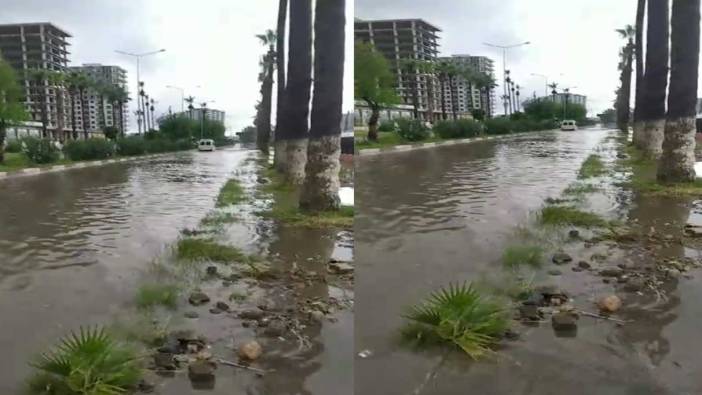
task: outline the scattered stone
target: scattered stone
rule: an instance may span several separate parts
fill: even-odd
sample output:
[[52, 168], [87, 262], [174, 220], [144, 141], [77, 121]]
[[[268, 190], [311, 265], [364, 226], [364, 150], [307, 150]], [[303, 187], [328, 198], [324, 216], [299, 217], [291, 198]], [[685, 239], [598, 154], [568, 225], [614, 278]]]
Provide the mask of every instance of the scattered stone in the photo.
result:
[[242, 327], [247, 328], [249, 328], [251, 326], [251, 322], [247, 321], [243, 321], [242, 323]]
[[689, 237], [696, 238], [702, 237], [702, 225], [694, 223], [689, 223], [685, 225], [684, 230], [684, 235]]
[[197, 312], [193, 311], [188, 311], [184, 313], [184, 317], [194, 319], [199, 317], [199, 315]]
[[569, 255], [565, 253], [561, 252], [558, 252], [553, 255], [552, 259], [553, 263], [557, 264], [558, 265], [562, 265], [568, 263], [572, 261], [572, 257]]
[[197, 306], [202, 305], [209, 302], [210, 300], [209, 296], [202, 292], [194, 292], [190, 294], [189, 301], [191, 305]]
[[556, 269], [551, 269], [550, 271], [549, 269], [547, 273], [550, 275], [555, 276], [561, 275], [563, 273], [560, 270]]
[[144, 379], [142, 379], [138, 382], [137, 386], [137, 390], [142, 393], [149, 393], [153, 392], [155, 388], [154, 384], [153, 384], [149, 382]]
[[514, 341], [515, 340], [519, 339], [520, 335], [520, 333], [510, 328], [509, 328], [505, 330], [504, 335], [503, 335], [505, 339]]
[[196, 383], [209, 382], [215, 380], [214, 372], [217, 366], [214, 362], [206, 360], [197, 360], [189, 364], [188, 369], [188, 376], [191, 381]]
[[552, 316], [552, 326], [555, 331], [572, 331], [577, 330], [577, 322], [578, 316], [571, 312], [558, 312]]
[[264, 315], [264, 312], [260, 310], [246, 310], [239, 313], [239, 318], [245, 319], [248, 320], [257, 320], [261, 319]]
[[574, 238], [578, 238], [579, 236], [580, 235], [578, 230], [574, 229], [573, 229], [569, 231], [569, 237]]
[[640, 278], [636, 277], [638, 278], [633, 278], [628, 281], [624, 286], [623, 289], [628, 292], [638, 292], [642, 290], [646, 285], [646, 281], [642, 278]]
[[598, 304], [599, 308], [604, 312], [609, 313], [613, 313], [620, 309], [622, 304], [621, 300], [618, 296], [611, 294], [613, 295], [608, 295], [603, 297], [599, 299]]
[[230, 287], [232, 284], [232, 282], [228, 280], [223, 280], [222, 282], [222, 286], [225, 287]]
[[606, 256], [601, 254], [596, 253], [591, 256], [591, 260], [597, 262], [604, 262], [607, 258]]
[[573, 272], [582, 272], [584, 269], [580, 267], [576, 266], [575, 266], [571, 268]]
[[206, 271], [207, 275], [212, 276], [216, 276], [218, 272], [218, 270], [216, 266], [208, 266], [206, 269]]
[[259, 343], [254, 340], [251, 340], [242, 344], [239, 348], [238, 353], [240, 358], [251, 361], [258, 359], [262, 353], [262, 349]]
[[519, 308], [520, 315], [522, 319], [537, 321], [541, 320], [541, 315], [539, 309], [537, 305], [527, 304], [522, 304]]
[[282, 336], [287, 329], [286, 324], [281, 320], [276, 319], [271, 321], [270, 322], [263, 332], [265, 336], [274, 337], [278, 337]]
[[159, 352], [154, 355], [154, 362], [157, 368], [161, 369], [170, 370], [175, 370], [176, 367], [173, 354], [163, 352]]
[[608, 284], [610, 283], [610, 279], [608, 278], [604, 278], [602, 279], [603, 283]]
[[323, 312], [317, 310], [313, 310], [315, 311], [310, 312], [310, 318], [315, 321], [320, 322], [324, 321], [325, 315]]
[[223, 311], [220, 309], [216, 307], [213, 307], [209, 309], [209, 312], [213, 314], [221, 314]]
[[599, 272], [600, 275], [606, 277], [618, 277], [622, 275], [624, 271], [620, 268], [606, 268], [608, 269], [604, 269]]
[[215, 307], [223, 311], [228, 311], [229, 309], [229, 305], [224, 302], [220, 301], [218, 301], [215, 305]]
[[667, 276], [673, 278], [679, 278], [681, 274], [681, 271], [677, 269], [671, 268], [669, 269], [667, 269], [666, 272]]
[[343, 262], [335, 262], [329, 264], [329, 270], [334, 273], [339, 274], [344, 274], [353, 273], [354, 269], [355, 268], [351, 265], [347, 263]]

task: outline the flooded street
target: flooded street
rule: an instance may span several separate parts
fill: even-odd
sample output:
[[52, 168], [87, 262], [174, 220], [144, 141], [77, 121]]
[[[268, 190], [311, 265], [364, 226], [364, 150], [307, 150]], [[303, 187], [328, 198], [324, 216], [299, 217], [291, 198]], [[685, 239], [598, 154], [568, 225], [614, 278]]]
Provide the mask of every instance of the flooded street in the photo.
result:
[[[229, 178], [238, 177], [246, 188], [255, 188], [257, 152], [240, 148], [227, 148], [211, 153], [185, 152], [126, 164], [122, 163], [5, 180], [0, 181], [0, 309], [0, 345], [6, 354], [0, 365], [0, 394], [16, 394], [30, 371], [27, 361], [68, 332], [87, 325], [113, 325], [132, 309], [136, 286], [151, 276], [151, 263], [168, 254], [184, 228], [194, 229], [213, 207], [220, 188]], [[351, 394], [352, 384], [353, 312], [344, 310], [332, 321], [318, 325], [307, 334], [312, 344], [308, 352], [291, 360], [271, 347], [266, 363], [276, 365], [277, 374], [262, 378], [242, 377], [243, 372], [221, 366], [222, 374], [209, 392], [215, 394], [229, 394], [235, 387], [248, 394], [329, 393]], [[247, 212], [241, 215], [245, 220], [228, 225], [220, 237], [247, 252], [276, 257], [276, 262], [313, 266], [325, 272], [329, 258], [352, 260], [353, 237], [348, 232], [328, 231], [296, 231], [278, 227]], [[197, 329], [220, 346], [224, 357], [233, 358], [231, 339], [234, 332], [242, 330], [239, 320], [220, 321], [203, 316]], [[306, 289], [303, 296], [323, 298], [353, 294], [351, 289], [336, 288], [325, 283]], [[166, 380], [156, 392], [165, 394], [191, 394], [192, 390], [186, 376]], [[174, 327], [183, 326], [181, 313], [170, 322]]]
[[[357, 167], [358, 205], [355, 229], [358, 244], [356, 282], [357, 304], [355, 334], [357, 355], [355, 368], [357, 393], [390, 395], [449, 394], [579, 394], [694, 394], [702, 392], [702, 385], [695, 375], [695, 356], [701, 352], [695, 333], [701, 324], [693, 304], [701, 297], [699, 280], [692, 277], [665, 283], [667, 298], [661, 301], [634, 294], [621, 296], [625, 303], [619, 318], [635, 321], [620, 328], [611, 322], [580, 318], [576, 337], [556, 337], [549, 323], [534, 326], [512, 325], [521, 334], [518, 341], [502, 343], [496, 356], [475, 362], [459, 351], [436, 348], [418, 351], [399, 343], [405, 309], [450, 282], [486, 283], [502, 270], [501, 256], [505, 248], [514, 240], [516, 227], [527, 224], [548, 197], [555, 198], [575, 180], [582, 161], [596, 150], [610, 162], [617, 158], [613, 143], [605, 139], [617, 132], [594, 128], [571, 132], [542, 132], [497, 140], [364, 158]], [[688, 200], [642, 198], [620, 188], [610, 187], [589, 197], [581, 204], [608, 218], [630, 221], [647, 232], [650, 227], [677, 241], [690, 212]], [[571, 273], [570, 268], [561, 276], [547, 276], [544, 270], [536, 273], [536, 284], [552, 283], [568, 291], [578, 305], [593, 311], [594, 296], [615, 288], [588, 273]], [[636, 264], [646, 262], [648, 254], [644, 250], [608, 251], [609, 261]], [[569, 243], [563, 247], [579, 261], [607, 246], [581, 249], [582, 243]], [[656, 252], [674, 257], [698, 256], [697, 251], [673, 245]]]

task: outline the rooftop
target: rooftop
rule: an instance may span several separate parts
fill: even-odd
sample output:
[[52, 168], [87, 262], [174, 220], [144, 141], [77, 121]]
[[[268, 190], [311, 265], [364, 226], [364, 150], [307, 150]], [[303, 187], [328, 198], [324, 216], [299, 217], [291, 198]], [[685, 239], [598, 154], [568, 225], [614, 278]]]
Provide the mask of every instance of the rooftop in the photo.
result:
[[72, 37], [72, 35], [71, 35], [64, 30], [58, 27], [54, 24], [50, 22], [36, 22], [34, 23], [26, 23], [4, 24], [0, 24], [0, 27], [11, 27], [28, 26], [47, 25], [53, 29], [59, 32], [62, 36], [67, 37]]
[[437, 27], [431, 24], [420, 18], [400, 19], [382, 19], [364, 20], [356, 17], [354, 22], [369, 23], [393, 22], [417, 22], [423, 25], [430, 30], [437, 32], [442, 30]]

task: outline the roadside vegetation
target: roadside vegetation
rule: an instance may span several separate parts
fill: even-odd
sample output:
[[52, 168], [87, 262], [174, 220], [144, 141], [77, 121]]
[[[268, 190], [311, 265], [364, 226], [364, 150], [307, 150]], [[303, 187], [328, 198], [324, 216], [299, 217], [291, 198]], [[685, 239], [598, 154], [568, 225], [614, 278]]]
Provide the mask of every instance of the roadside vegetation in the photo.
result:
[[163, 306], [172, 309], [176, 309], [180, 290], [176, 284], [147, 283], [138, 288], [136, 298], [136, 304], [139, 309], [149, 309], [158, 306]]
[[211, 239], [204, 239], [198, 238], [186, 237], [180, 239], [176, 245], [176, 257], [183, 260], [190, 261], [234, 262], [246, 262], [251, 258], [235, 247], [218, 243]]
[[586, 159], [582, 165], [578, 174], [578, 178], [583, 179], [587, 178], [596, 177], [606, 174], [606, 168], [599, 155], [593, 154]]
[[523, 245], [515, 245], [507, 247], [503, 253], [502, 262], [505, 267], [512, 268], [516, 268], [522, 265], [527, 265], [533, 267], [538, 267], [542, 265], [544, 260], [544, 248], [538, 245], [529, 245], [525, 244]]
[[217, 207], [221, 207], [240, 203], [245, 200], [245, 196], [244, 191], [238, 180], [234, 179], [229, 179], [221, 189], [218, 196], [217, 201]]
[[550, 205], [544, 207], [539, 214], [539, 222], [543, 225], [568, 226], [572, 226], [588, 228], [595, 227], [606, 226], [608, 222], [596, 214], [589, 212], [583, 211], [577, 208], [570, 206], [562, 206]]

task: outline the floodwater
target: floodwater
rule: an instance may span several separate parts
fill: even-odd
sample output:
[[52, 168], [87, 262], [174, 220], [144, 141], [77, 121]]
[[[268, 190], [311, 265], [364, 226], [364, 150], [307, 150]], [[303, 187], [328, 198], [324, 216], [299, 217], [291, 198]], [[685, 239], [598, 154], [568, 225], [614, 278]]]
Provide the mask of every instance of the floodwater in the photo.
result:
[[[586, 395], [697, 394], [702, 392], [697, 366], [702, 346], [697, 340], [702, 321], [697, 302], [702, 296], [702, 285], [697, 277], [675, 279], [663, 285], [668, 297], [661, 301], [638, 295], [621, 295], [625, 306], [617, 317], [634, 321], [621, 327], [610, 322], [581, 317], [576, 337], [555, 337], [549, 322], [535, 327], [515, 324], [521, 339], [501, 344], [497, 357], [474, 362], [463, 353], [445, 349], [413, 350], [398, 342], [404, 309], [418, 302], [433, 291], [452, 282], [482, 282], [501, 271], [500, 257], [505, 247], [515, 239], [515, 227], [528, 223], [547, 197], [557, 197], [575, 179], [582, 161], [596, 149], [608, 161], [615, 159], [614, 143], [604, 138], [617, 132], [591, 127], [574, 133], [555, 131], [523, 135], [503, 139], [363, 158], [357, 166], [356, 266], [355, 393], [391, 395], [512, 394], [532, 395], [581, 394]], [[606, 217], [634, 221], [639, 227], [679, 238], [690, 213], [689, 200], [645, 199], [611, 185], [582, 203]], [[567, 266], [562, 276], [553, 277], [537, 272], [536, 283], [549, 282], [568, 290], [578, 307], [594, 312], [595, 295], [616, 290], [591, 273], [571, 273]], [[636, 264], [650, 263], [650, 254], [645, 250], [619, 251], [604, 245], [586, 249], [582, 243], [570, 243], [564, 248], [577, 261], [597, 252], [606, 253], [609, 261]], [[658, 252], [671, 257], [699, 256], [698, 251], [673, 244]]]
[[[31, 371], [26, 362], [71, 330], [94, 324], [111, 325], [131, 308], [136, 286], [150, 275], [150, 263], [167, 253], [184, 228], [194, 229], [212, 208], [220, 188], [230, 178], [248, 167], [249, 187], [256, 184], [255, 165], [257, 152], [236, 147], [209, 153], [185, 152], [147, 160], [24, 177], [0, 180], [0, 349], [4, 350], [0, 368], [0, 394], [17, 393], [22, 382]], [[245, 377], [234, 369], [227, 371], [209, 393], [230, 394], [235, 385], [243, 393], [285, 394], [290, 393], [325, 394], [330, 386], [342, 394], [351, 393], [352, 371], [347, 368], [352, 362], [353, 312], [341, 312], [336, 322], [327, 322], [310, 330], [311, 351], [292, 360], [280, 359], [276, 375], [261, 378]], [[305, 262], [313, 255], [322, 272], [331, 256], [352, 260], [352, 236], [348, 232], [319, 234], [281, 230], [269, 223], [252, 221], [226, 229], [224, 238], [247, 251], [278, 256], [282, 260], [293, 258]], [[188, 382], [176, 378], [157, 384], [157, 394], [193, 393]], [[205, 335], [225, 337], [221, 331], [230, 327], [204, 318]], [[347, 292], [325, 285], [308, 291], [318, 297]], [[236, 360], [230, 348], [223, 357]]]

